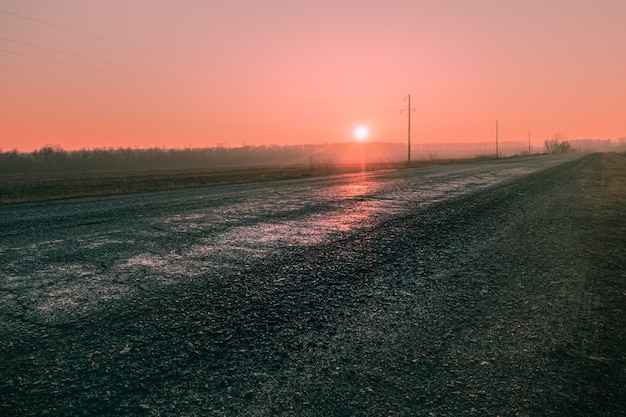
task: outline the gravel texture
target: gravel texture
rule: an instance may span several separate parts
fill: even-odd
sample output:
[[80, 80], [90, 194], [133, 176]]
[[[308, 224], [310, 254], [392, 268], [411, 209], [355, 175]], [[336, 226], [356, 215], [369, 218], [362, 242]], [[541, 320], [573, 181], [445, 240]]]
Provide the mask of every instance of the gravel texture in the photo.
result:
[[[175, 220], [164, 207], [162, 228], [144, 219], [145, 205], [124, 206], [136, 241], [119, 241], [111, 230], [110, 241], [85, 249], [83, 239], [111, 226], [106, 217], [120, 214], [112, 210], [74, 220], [27, 216], [29, 210], [45, 212], [47, 205], [8, 206], [0, 210], [7, 223], [0, 247], [0, 359], [0, 415], [7, 416], [462, 416], [626, 416], [626, 287], [625, 154], [595, 154], [557, 161], [547, 168], [480, 185], [445, 198], [435, 195], [425, 205], [412, 200], [393, 202], [408, 190], [377, 194], [378, 178], [372, 177], [336, 212], [327, 208], [315, 214], [327, 218], [349, 212], [349, 220], [336, 221], [332, 233], [320, 234], [321, 221], [306, 217], [290, 229], [285, 210], [268, 210], [273, 232], [283, 237], [268, 243], [266, 234], [253, 235], [259, 246], [218, 246], [206, 237], [208, 220], [193, 229], [191, 215]], [[147, 224], [152, 226], [151, 239], [165, 235], [165, 241], [141, 257], [117, 257], [112, 253], [131, 253]], [[315, 211], [315, 201], [290, 207], [288, 213]], [[224, 223], [210, 227], [235, 234], [257, 230], [257, 226], [230, 230]], [[221, 254], [219, 265], [197, 254], [210, 249]], [[57, 240], [64, 242], [61, 250], [51, 250]], [[170, 194], [170, 205], [183, 204]], [[184, 234], [171, 231], [185, 224]], [[276, 184], [277, 205], [282, 197]]]

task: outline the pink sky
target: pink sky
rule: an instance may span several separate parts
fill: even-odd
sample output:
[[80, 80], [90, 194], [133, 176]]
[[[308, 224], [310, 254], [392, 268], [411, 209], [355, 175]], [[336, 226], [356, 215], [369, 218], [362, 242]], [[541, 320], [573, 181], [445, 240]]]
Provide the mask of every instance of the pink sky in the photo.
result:
[[412, 96], [412, 142], [489, 142], [495, 135], [495, 119], [499, 120], [501, 140], [526, 140], [529, 129], [533, 143], [541, 144], [546, 137], [560, 131], [570, 138], [616, 139], [626, 135], [624, 104], [626, 100], [626, 2], [621, 0], [579, 1], [425, 1], [273, 0], [245, 1], [69, 0], [0, 0], [0, 149], [28, 151], [53, 143], [66, 149], [116, 147], [201, 147], [218, 145], [328, 143], [352, 141], [354, 128], [362, 123], [370, 127], [370, 141], [405, 142], [407, 125], [404, 96]]

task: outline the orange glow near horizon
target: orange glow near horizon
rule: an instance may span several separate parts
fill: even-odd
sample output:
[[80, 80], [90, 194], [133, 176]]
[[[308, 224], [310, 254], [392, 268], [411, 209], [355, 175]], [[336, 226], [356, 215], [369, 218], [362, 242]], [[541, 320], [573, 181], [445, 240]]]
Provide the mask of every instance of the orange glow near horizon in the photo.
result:
[[[181, 5], [163, 1], [74, 2], [69, 0], [14, 2], [0, 0], [0, 114], [0, 150], [32, 151], [47, 145], [58, 145], [65, 149], [137, 147], [187, 148], [192, 147], [344, 143], [357, 141], [405, 143], [407, 129], [404, 96], [412, 95], [411, 143], [482, 142], [493, 140], [495, 119], [499, 119], [501, 141], [526, 140], [530, 129], [532, 143], [537, 145], [557, 131], [572, 139], [615, 139], [626, 136], [623, 108], [626, 97], [626, 58], [624, 54], [626, 2], [591, 2], [579, 0], [564, 2], [482, 2], [472, 5], [464, 1], [418, 2], [403, 0], [388, 2], [327, 1], [311, 2], [194, 2]], [[360, 138], [354, 128], [366, 120], [370, 133]]]

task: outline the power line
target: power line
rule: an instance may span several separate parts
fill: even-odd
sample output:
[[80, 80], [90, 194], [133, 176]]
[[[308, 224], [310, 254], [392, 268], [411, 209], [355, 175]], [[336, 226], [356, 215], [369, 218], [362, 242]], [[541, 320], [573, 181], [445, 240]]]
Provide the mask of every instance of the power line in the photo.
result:
[[499, 156], [498, 141], [498, 122], [497, 118], [495, 122], [496, 136], [496, 158], [500, 157]]
[[[16, 40], [3, 37], [0, 37], [0, 40], [6, 41], [35, 48], [53, 52], [69, 56], [106, 64], [142, 72], [149, 74], [185, 81], [217, 87], [259, 95], [269, 95], [265, 93], [261, 93], [212, 83], [207, 84], [203, 82], [193, 79], [170, 74], [162, 73], [141, 68], [92, 57], [68, 52], [56, 49]], [[62, 63], [64, 62], [54, 60], [51, 62]], [[33, 56], [21, 54], [32, 58], [38, 58]], [[79, 68], [87, 69], [85, 67], [79, 66]]]
[[[122, 46], [154, 55], [164, 57], [172, 60], [188, 62], [189, 63], [200, 64], [197, 62], [182, 59], [178, 57], [143, 47], [97, 35], [81, 31], [64, 26], [12, 12], [6, 10], [0, 9], [0, 13], [2, 13], [59, 29], [94, 39]], [[311, 87], [299, 84], [289, 83], [237, 70], [230, 69], [214, 65], [209, 65], [209, 67], [217, 70], [251, 78], [254, 78], [275, 83], [316, 91], [337, 94], [337, 91], [326, 91]], [[370, 97], [369, 99], [381, 100], [381, 98], [376, 98]], [[228, 89], [233, 87], [224, 87]]]
[[81, 65], [65, 62], [48, 58], [40, 57], [35, 56], [19, 52], [12, 51], [1, 49], [0, 48], [0, 52], [6, 53], [38, 60], [59, 64], [72, 67], [90, 71], [99, 72], [111, 75], [127, 78], [139, 79], [145, 81], [154, 82], [159, 83], [159, 81], [139, 77], [132, 75], [125, 74], [117, 72], [111, 71], [88, 67]]
[[404, 97], [404, 101], [408, 99], [408, 105], [407, 109], [400, 110], [401, 114], [403, 111], [407, 111], [408, 115], [408, 163], [412, 162], [411, 161], [411, 135], [410, 131], [411, 125], [410, 121], [411, 119], [410, 117], [411, 111], [415, 111], [415, 109], [411, 107], [411, 98], [410, 94], [406, 97]]
[[56, 49], [20, 41], [3, 37], [0, 37], [1, 40], [30, 47], [44, 50], [92, 61], [134, 70], [161, 76], [173, 78], [186, 81], [197, 82], [199, 81], [183, 77], [157, 72], [114, 62], [68, 52]]
[[[241, 94], [210, 90], [205, 88], [188, 86], [175, 84], [171, 82], [160, 80], [156, 80], [135, 75], [106, 70], [62, 61], [49, 58], [40, 57], [19, 52], [0, 49], [0, 52], [67, 66], [89, 71], [102, 73], [120, 77], [140, 80], [153, 83], [166, 85], [177, 88], [183, 88], [198, 91], [215, 95], [227, 95], [225, 96], [251, 98], [241, 93], [264, 96], [262, 97], [251, 97], [256, 100], [297, 106], [304, 105], [311, 107], [326, 108], [335, 108], [350, 109], [362, 111], [367, 111], [349, 106], [326, 104], [312, 102], [300, 99], [250, 91], [228, 87], [220, 87], [231, 89], [238, 90]], [[94, 60], [124, 67], [126, 66], [96, 59]], [[164, 76], [161, 74], [145, 70], [140, 70], [149, 73]], [[82, 57], [86, 59], [92, 59], [87, 57]], [[70, 55], [79, 56], [75, 54], [68, 54]]]
[[122, 42], [99, 36], [73, 29], [67, 27], [37, 19], [20, 14], [0, 9], [0, 12], [6, 14], [23, 19], [31, 21], [52, 27], [95, 39], [123, 46], [134, 49], [139, 50], [153, 54], [159, 55], [166, 56], [170, 58], [175, 58], [146, 48], [145, 48]]

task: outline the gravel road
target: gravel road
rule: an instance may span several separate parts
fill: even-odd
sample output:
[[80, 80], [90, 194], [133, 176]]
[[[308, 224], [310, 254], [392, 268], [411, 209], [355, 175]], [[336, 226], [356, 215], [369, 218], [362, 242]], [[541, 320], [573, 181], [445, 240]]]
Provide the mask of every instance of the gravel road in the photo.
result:
[[625, 312], [626, 244], [624, 154], [594, 154], [533, 157], [454, 164], [325, 178], [0, 206], [0, 415], [117, 416], [460, 416], [610, 416], [626, 414]]

